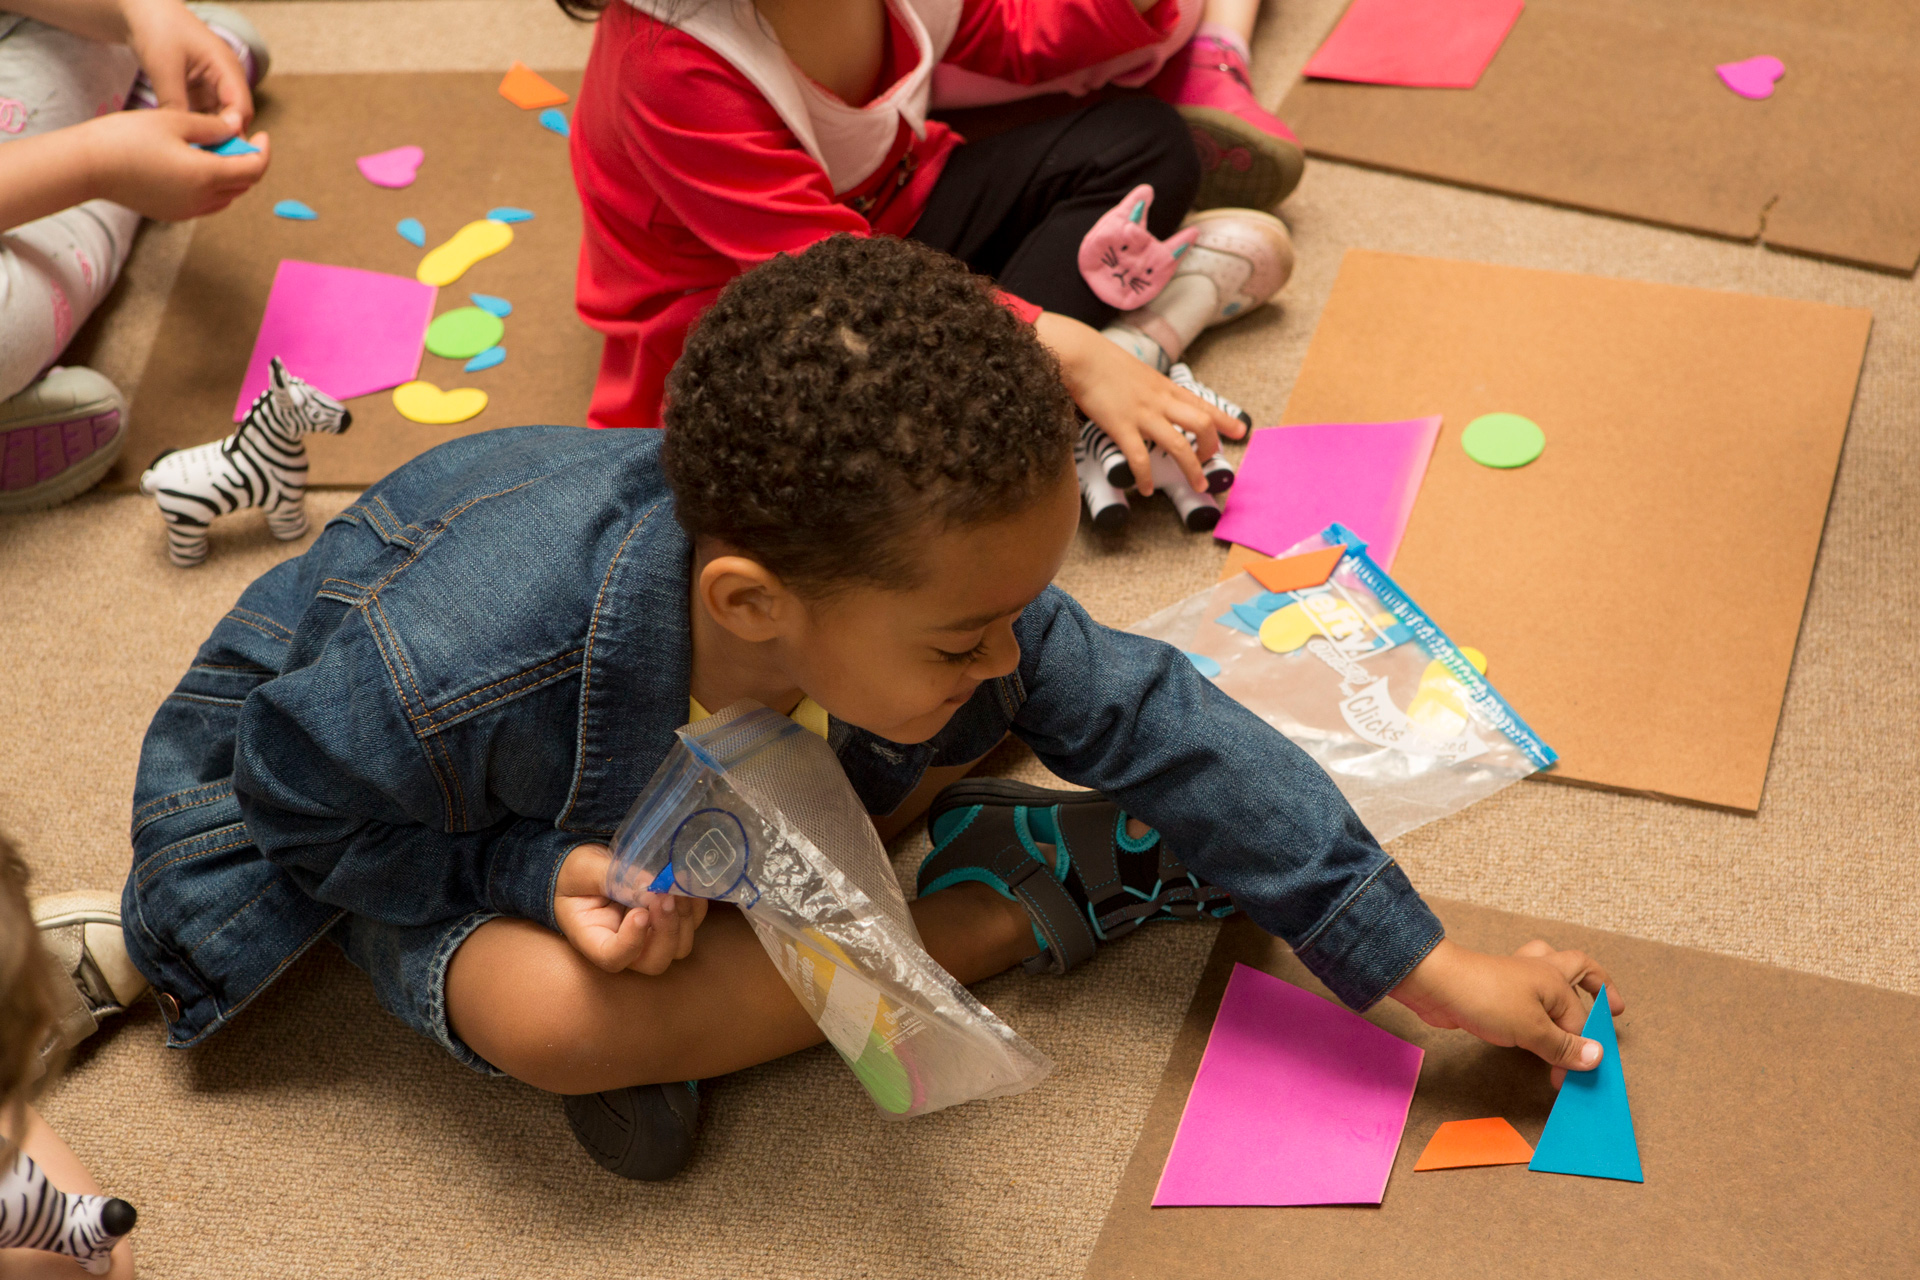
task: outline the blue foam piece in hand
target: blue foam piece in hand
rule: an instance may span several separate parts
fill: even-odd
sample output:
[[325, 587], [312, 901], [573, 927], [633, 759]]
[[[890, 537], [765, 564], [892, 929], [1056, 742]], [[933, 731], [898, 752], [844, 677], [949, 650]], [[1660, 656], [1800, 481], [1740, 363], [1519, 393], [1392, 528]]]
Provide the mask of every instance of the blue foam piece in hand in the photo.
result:
[[202, 149], [224, 157], [242, 156], [259, 153], [260, 149], [252, 145], [243, 138], [237, 135], [216, 146], [203, 146]]
[[290, 199], [284, 199], [275, 204], [272, 211], [275, 216], [285, 219], [307, 221], [316, 220], [318, 216], [317, 212], [302, 202]]
[[418, 218], [402, 218], [396, 225], [396, 231], [405, 240], [416, 247], [425, 248], [426, 236], [424, 226]]
[[502, 346], [496, 345], [483, 350], [468, 360], [463, 367], [465, 372], [476, 372], [493, 367], [503, 362], [506, 357], [506, 349]]
[[566, 115], [557, 108], [548, 108], [541, 111], [538, 116], [539, 125], [563, 137], [570, 137], [570, 127]]
[[494, 316], [504, 319], [511, 315], [513, 308], [508, 300], [492, 295], [477, 293], [470, 293], [470, 299], [474, 305]]
[[1222, 673], [1222, 668], [1218, 661], [1205, 655], [1183, 650], [1183, 654], [1204, 677], [1211, 679], [1218, 677]]
[[525, 209], [508, 206], [502, 206], [489, 210], [486, 216], [488, 220], [511, 224], [533, 220], [535, 216], [533, 212]]
[[1593, 1071], [1567, 1073], [1529, 1166], [1530, 1170], [1644, 1183], [1612, 1015], [1604, 988], [1597, 997], [1582, 1030], [1585, 1037], [1600, 1043], [1604, 1052], [1600, 1064]]

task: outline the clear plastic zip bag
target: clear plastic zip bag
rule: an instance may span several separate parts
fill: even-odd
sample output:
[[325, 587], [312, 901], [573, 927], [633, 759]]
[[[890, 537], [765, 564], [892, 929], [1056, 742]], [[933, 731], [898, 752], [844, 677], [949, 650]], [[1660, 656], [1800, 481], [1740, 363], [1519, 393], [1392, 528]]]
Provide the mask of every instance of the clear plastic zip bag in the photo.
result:
[[882, 1111], [904, 1119], [967, 1101], [1019, 1093], [1044, 1079], [1052, 1065], [935, 962], [924, 949], [883, 846], [829, 745], [790, 719], [745, 700], [684, 729], [615, 834], [607, 896], [631, 906], [642, 891], [672, 892], [732, 903], [741, 909], [784, 979]]
[[1467, 657], [1366, 553], [1366, 544], [1343, 526], [1336, 524], [1284, 553], [1289, 556], [1342, 544], [1347, 551], [1324, 585], [1286, 593], [1270, 593], [1248, 573], [1239, 574], [1148, 618], [1130, 630], [1180, 647], [1215, 685], [1298, 744], [1323, 767], [1374, 835], [1383, 842], [1472, 804], [1551, 764], [1558, 757], [1514, 711]]

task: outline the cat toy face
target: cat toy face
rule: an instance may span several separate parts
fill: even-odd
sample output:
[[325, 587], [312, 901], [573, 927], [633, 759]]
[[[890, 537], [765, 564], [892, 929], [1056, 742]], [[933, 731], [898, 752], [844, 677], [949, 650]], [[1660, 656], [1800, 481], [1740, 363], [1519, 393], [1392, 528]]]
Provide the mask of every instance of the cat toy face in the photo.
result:
[[1080, 244], [1076, 265], [1098, 299], [1123, 311], [1138, 308], [1158, 295], [1174, 274], [1178, 260], [1199, 233], [1197, 227], [1182, 231], [1162, 242], [1144, 224], [1154, 196], [1151, 184], [1141, 184], [1101, 217]]

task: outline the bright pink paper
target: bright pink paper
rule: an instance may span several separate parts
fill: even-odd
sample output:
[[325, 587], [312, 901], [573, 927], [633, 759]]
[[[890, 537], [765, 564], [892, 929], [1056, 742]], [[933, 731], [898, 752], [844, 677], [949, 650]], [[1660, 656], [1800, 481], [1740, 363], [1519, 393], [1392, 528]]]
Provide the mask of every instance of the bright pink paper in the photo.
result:
[[232, 418], [240, 422], [256, 397], [268, 386], [270, 360], [278, 355], [290, 371], [336, 399], [344, 400], [388, 389], [417, 378], [426, 332], [435, 305], [438, 289], [407, 277], [287, 259], [278, 266]]
[[1309, 77], [1412, 87], [1473, 88], [1524, 8], [1524, 0], [1353, 0], [1342, 19], [1304, 70]]
[[1367, 541], [1374, 562], [1390, 570], [1425, 473], [1442, 421], [1439, 416], [1390, 423], [1328, 424], [1267, 428], [1254, 432], [1213, 536], [1276, 556], [1337, 520]]
[[1268, 974], [1236, 963], [1153, 1201], [1154, 1206], [1377, 1204], [1382, 1200], [1421, 1066], [1423, 1051], [1348, 1011]]

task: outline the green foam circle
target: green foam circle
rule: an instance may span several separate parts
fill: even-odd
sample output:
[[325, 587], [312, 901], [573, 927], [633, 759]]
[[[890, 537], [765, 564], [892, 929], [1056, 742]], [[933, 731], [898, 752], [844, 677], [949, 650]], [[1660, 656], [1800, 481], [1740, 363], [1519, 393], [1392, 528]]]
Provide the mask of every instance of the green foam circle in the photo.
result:
[[500, 318], [478, 307], [468, 306], [449, 311], [435, 318], [428, 328], [425, 341], [426, 349], [433, 354], [450, 359], [467, 359], [499, 343], [504, 333], [504, 325]]
[[1503, 469], [1523, 466], [1538, 458], [1544, 449], [1545, 437], [1540, 427], [1531, 420], [1518, 414], [1501, 412], [1480, 416], [1471, 422], [1462, 434], [1461, 443], [1468, 456], [1484, 466]]

